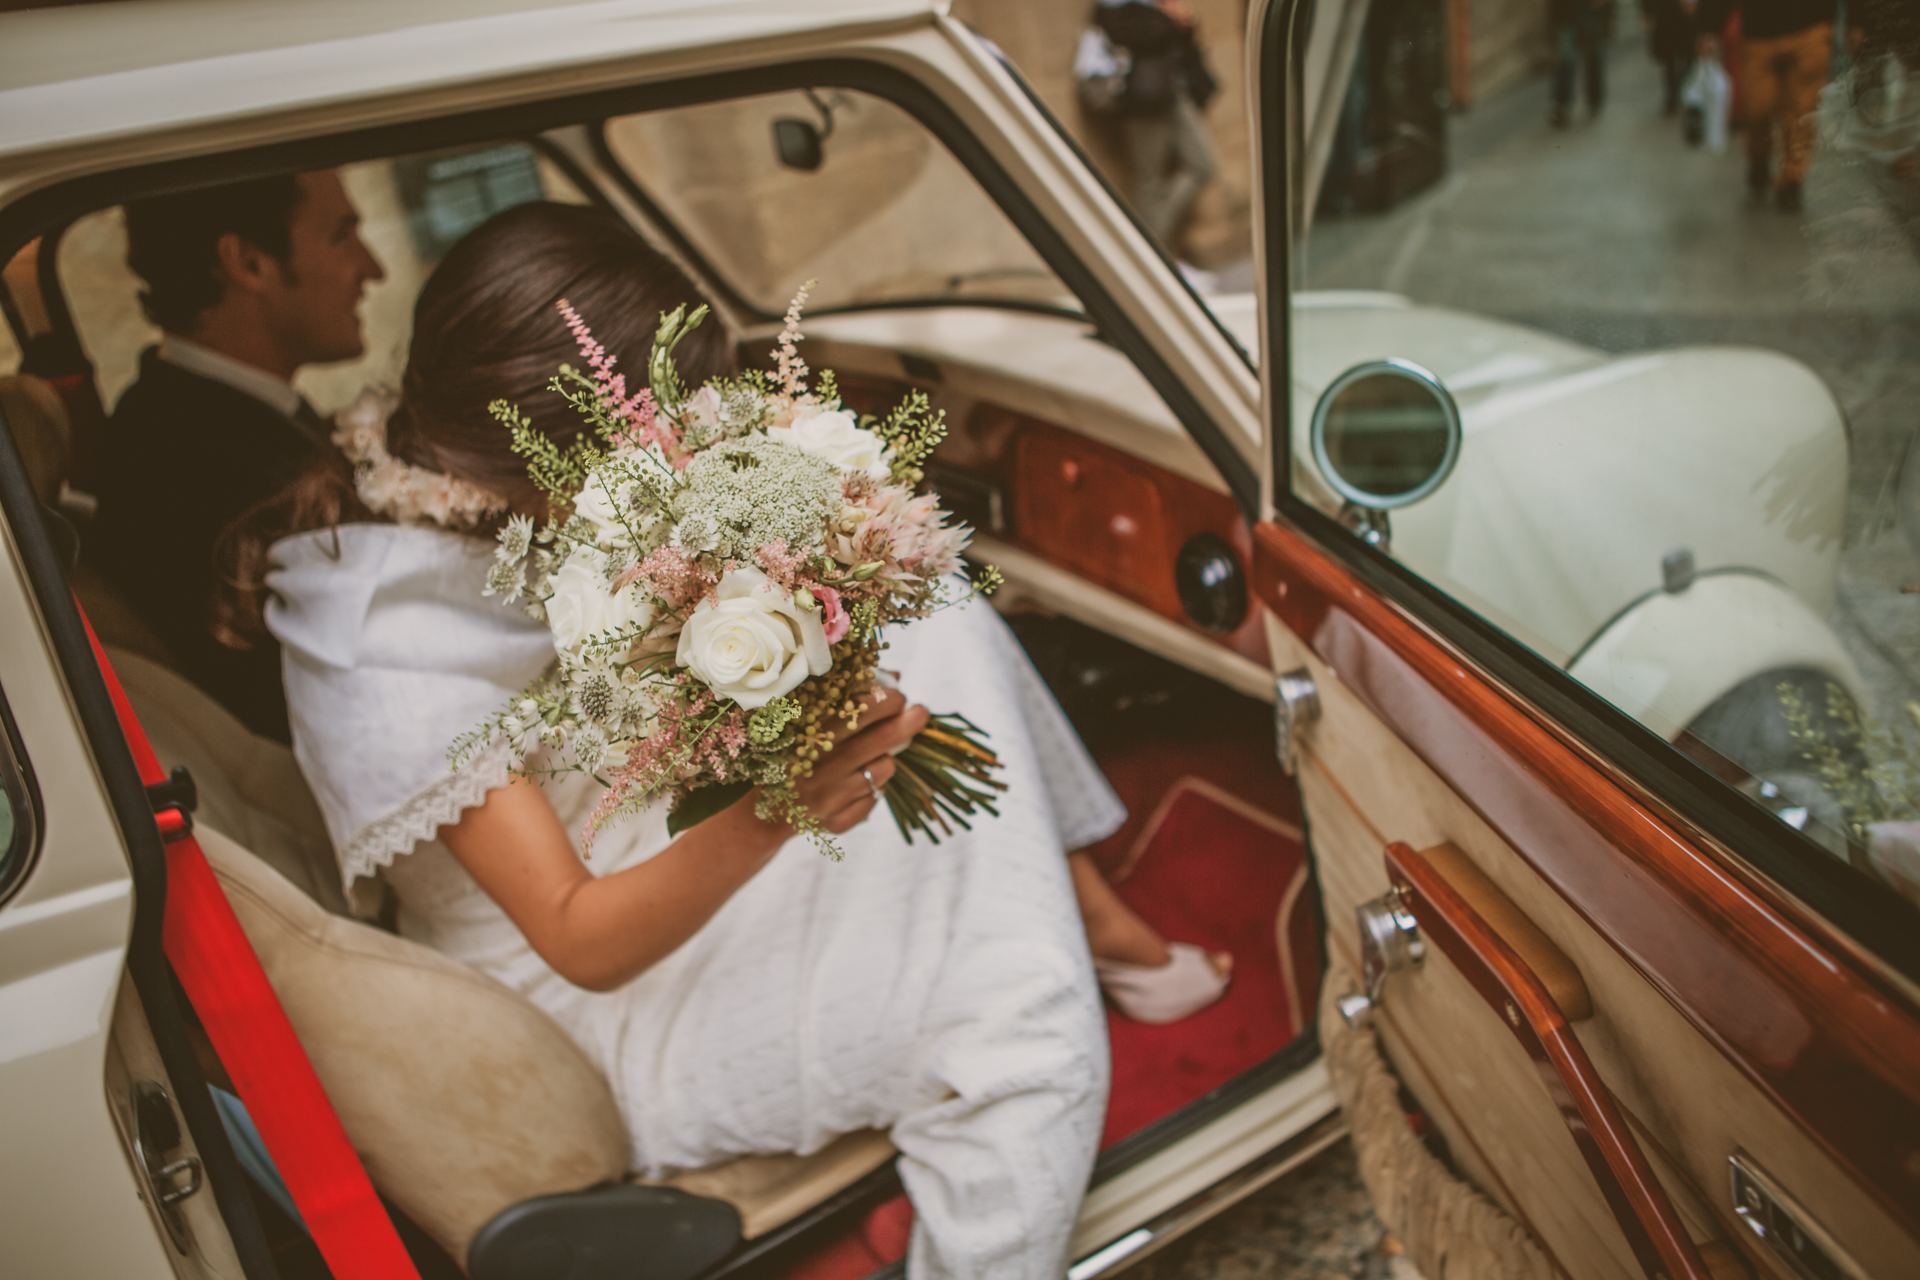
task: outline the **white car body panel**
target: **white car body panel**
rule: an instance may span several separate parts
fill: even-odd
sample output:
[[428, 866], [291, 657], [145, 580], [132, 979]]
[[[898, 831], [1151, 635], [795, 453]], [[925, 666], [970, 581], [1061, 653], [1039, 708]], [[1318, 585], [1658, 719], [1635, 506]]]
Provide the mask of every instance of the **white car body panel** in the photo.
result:
[[115, 1005], [133, 913], [132, 881], [127, 856], [44, 634], [9, 532], [0, 541], [0, 679], [40, 792], [46, 820], [38, 858], [16, 895], [0, 911], [0, 1097], [0, 1152], [8, 1153], [0, 1184], [0, 1234], [7, 1275], [164, 1277], [173, 1274], [163, 1230], [147, 1208], [115, 1127], [126, 1122], [124, 1108], [108, 1106], [106, 1075]]
[[[1770, 351], [1719, 346], [1616, 356], [1510, 323], [1413, 303], [1395, 294], [1354, 292], [1296, 294], [1295, 309], [1311, 316], [1296, 327], [1293, 421], [1305, 425], [1323, 388], [1355, 363], [1389, 356], [1412, 360], [1435, 373], [1460, 405], [1464, 439], [1457, 470], [1431, 498], [1392, 513], [1394, 556], [1450, 590], [1557, 663], [1567, 663], [1629, 602], [1661, 585], [1661, 558], [1678, 548], [1692, 551], [1696, 569], [1754, 568], [1784, 583], [1816, 620], [1833, 609], [1846, 490], [1848, 446], [1843, 416], [1829, 388], [1805, 365]], [[1251, 338], [1252, 299], [1245, 295], [1213, 301], [1227, 327]], [[1295, 466], [1314, 468], [1307, 432], [1294, 433]]]
[[1730, 572], [1699, 577], [1683, 591], [1651, 593], [1608, 626], [1569, 666], [1570, 673], [1621, 709], [1671, 740], [1742, 676], [1787, 668], [1819, 671], [1852, 691], [1862, 687], [1858, 671], [1830, 626], [1784, 585], [1754, 573]]

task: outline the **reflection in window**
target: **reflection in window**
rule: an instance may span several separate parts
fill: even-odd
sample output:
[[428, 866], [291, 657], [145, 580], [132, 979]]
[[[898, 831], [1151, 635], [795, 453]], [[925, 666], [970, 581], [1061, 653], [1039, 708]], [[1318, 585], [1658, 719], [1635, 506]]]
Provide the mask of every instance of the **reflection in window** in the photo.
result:
[[910, 115], [881, 99], [853, 91], [825, 90], [772, 94], [619, 118], [606, 123], [607, 142], [615, 157], [720, 277], [751, 306], [778, 315], [806, 279], [819, 280], [810, 304], [815, 310], [883, 302], [991, 299], [1073, 308], [1077, 303], [958, 161]]
[[[1623, 5], [1615, 39], [1602, 41], [1606, 108], [1556, 124], [1549, 74], [1526, 77], [1451, 117], [1435, 117], [1448, 69], [1418, 37], [1429, 0], [1375, 0], [1371, 6], [1330, 6], [1325, 23], [1364, 22], [1364, 30], [1319, 45], [1353, 52], [1309, 68], [1305, 138], [1310, 217], [1297, 235], [1292, 362], [1296, 491], [1333, 515], [1342, 500], [1317, 469], [1305, 428], [1320, 397], [1353, 365], [1396, 357], [1431, 369], [1457, 400], [1465, 433], [1457, 468], [1431, 496], [1372, 519], [1394, 557], [1488, 617], [1808, 837], [1810, 846], [1861, 871], [1876, 891], [1920, 899], [1920, 448], [1920, 187], [1913, 179], [1920, 115], [1889, 132], [1880, 85], [1908, 65], [1869, 38], [1857, 58], [1834, 46], [1834, 88], [1820, 101], [1813, 162], [1790, 199], [1758, 181], [1739, 134], [1722, 154], [1693, 142], [1682, 116], [1663, 115], [1664, 82]], [[1513, 31], [1475, 31], [1477, 42], [1544, 40], [1544, 6], [1511, 8]], [[1380, 32], [1412, 32], [1397, 56]]]

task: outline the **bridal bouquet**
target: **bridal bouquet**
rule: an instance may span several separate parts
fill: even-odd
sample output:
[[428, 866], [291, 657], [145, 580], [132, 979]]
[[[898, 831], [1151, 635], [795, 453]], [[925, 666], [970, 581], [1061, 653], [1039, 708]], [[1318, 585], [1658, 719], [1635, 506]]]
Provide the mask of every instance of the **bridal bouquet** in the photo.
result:
[[[504, 526], [485, 592], [523, 605], [550, 628], [559, 662], [449, 752], [456, 767], [504, 738], [525, 774], [588, 771], [608, 786], [582, 837], [585, 844], [609, 820], [671, 798], [675, 833], [718, 812], [758, 786], [760, 816], [789, 823], [835, 857], [839, 849], [798, 799], [795, 784], [832, 745], [835, 728], [856, 729], [865, 693], [889, 680], [880, 668], [881, 628], [925, 616], [949, 602], [971, 530], [951, 524], [932, 494], [916, 494], [924, 461], [946, 430], [917, 391], [883, 420], [860, 419], [840, 404], [830, 372], [811, 386], [797, 348], [804, 289], [788, 311], [773, 373], [754, 371], [687, 389], [674, 366], [674, 347], [705, 318], [706, 308], [662, 315], [645, 387], [634, 392], [568, 302], [558, 304], [589, 370], [562, 366], [552, 383], [591, 427], [565, 449], [538, 432], [513, 404], [492, 405], [554, 513], [542, 528], [517, 515]], [[994, 801], [996, 757], [973, 724], [941, 714], [901, 752], [884, 796], [903, 835], [945, 833]], [[990, 591], [999, 579], [990, 568], [959, 596]]]

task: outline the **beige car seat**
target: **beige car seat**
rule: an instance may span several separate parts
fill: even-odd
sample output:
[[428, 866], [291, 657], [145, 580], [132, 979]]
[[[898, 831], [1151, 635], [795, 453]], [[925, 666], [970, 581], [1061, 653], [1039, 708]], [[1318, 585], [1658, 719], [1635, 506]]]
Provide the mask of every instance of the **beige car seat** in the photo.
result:
[[[639, 1256], [652, 1276], [691, 1275], [742, 1241], [770, 1234], [887, 1163], [895, 1151], [882, 1133], [852, 1133], [812, 1156], [752, 1156], [648, 1185], [626, 1176], [627, 1139], [606, 1081], [556, 1023], [516, 993], [462, 964], [349, 915], [322, 818], [290, 750], [254, 734], [169, 666], [165, 648], [103, 580], [80, 567], [71, 580], [165, 769], [184, 765], [195, 778], [200, 841], [375, 1185], [479, 1280], [630, 1275]], [[0, 377], [0, 402], [43, 504], [56, 506], [68, 456], [65, 414], [57, 396], [36, 378]]]
[[[255, 736], [197, 688], [149, 658], [108, 647], [113, 664], [164, 768], [186, 765], [198, 787], [196, 826], [207, 855], [375, 1185], [464, 1265], [487, 1224], [528, 1201], [625, 1180], [628, 1143], [607, 1083], [560, 1027], [524, 998], [463, 964], [349, 916], [319, 812], [288, 748]], [[753, 1239], [787, 1222], [883, 1165], [894, 1152], [883, 1134], [863, 1131], [810, 1156], [754, 1156], [667, 1179], [665, 1188], [725, 1205], [733, 1239]], [[654, 1206], [663, 1214], [689, 1212], [683, 1199]]]

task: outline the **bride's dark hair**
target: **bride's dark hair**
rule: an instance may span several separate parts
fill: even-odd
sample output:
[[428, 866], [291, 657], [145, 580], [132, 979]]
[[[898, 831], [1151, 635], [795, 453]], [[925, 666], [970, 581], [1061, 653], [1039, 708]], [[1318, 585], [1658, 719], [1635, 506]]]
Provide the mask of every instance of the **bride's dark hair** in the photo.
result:
[[[501, 398], [518, 405], [539, 431], [564, 447], [586, 429], [585, 421], [547, 385], [561, 363], [582, 364], [574, 339], [554, 304], [566, 298], [635, 386], [642, 385], [660, 314], [703, 301], [687, 276], [610, 211], [535, 202], [503, 211], [461, 239], [431, 274], [416, 301], [412, 338], [398, 406], [388, 423], [388, 449], [399, 460], [466, 481], [501, 497], [516, 511], [538, 511], [543, 501], [488, 405]], [[377, 519], [356, 499], [350, 468], [332, 454], [233, 522], [215, 548], [223, 586], [213, 603], [213, 632], [224, 642], [241, 648], [263, 632], [261, 610], [268, 547], [283, 536], [345, 522]], [[730, 372], [736, 363], [732, 341], [722, 325], [710, 318], [676, 347], [676, 363], [689, 386]]]

